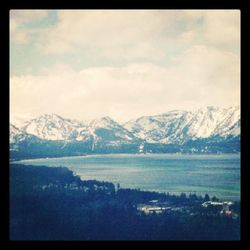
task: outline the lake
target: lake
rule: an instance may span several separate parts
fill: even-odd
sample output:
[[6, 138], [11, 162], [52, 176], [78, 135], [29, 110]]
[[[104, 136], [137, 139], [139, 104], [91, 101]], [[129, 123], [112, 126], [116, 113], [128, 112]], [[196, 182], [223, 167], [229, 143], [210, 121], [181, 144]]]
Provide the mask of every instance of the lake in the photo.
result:
[[111, 155], [95, 155], [72, 157], [51, 158], [26, 160], [18, 161], [18, 163], [33, 165], [58, 166], [67, 166], [84, 180], [95, 179], [95, 180], [112, 182], [115, 184], [119, 183], [122, 188], [139, 188], [143, 190], [174, 193], [179, 195], [181, 192], [190, 193], [195, 193], [198, 195], [203, 195], [207, 192], [211, 197], [215, 196], [222, 199], [231, 200], [240, 200], [240, 154], [197, 155], [171, 154], [147, 154], [145, 155], [113, 154]]

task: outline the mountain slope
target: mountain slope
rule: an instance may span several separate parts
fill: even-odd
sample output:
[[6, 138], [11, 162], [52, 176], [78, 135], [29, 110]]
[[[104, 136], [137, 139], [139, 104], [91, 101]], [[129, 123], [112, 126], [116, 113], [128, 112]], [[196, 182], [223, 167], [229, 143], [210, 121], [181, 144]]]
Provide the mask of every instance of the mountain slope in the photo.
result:
[[227, 109], [223, 109], [215, 107], [207, 107], [193, 111], [172, 111], [159, 115], [155, 116], [141, 117], [135, 120], [130, 121], [124, 124], [124, 127], [137, 136], [149, 143], [160, 143], [169, 144], [171, 143], [182, 144], [190, 140], [206, 138], [217, 136], [226, 138], [230, 136], [240, 136], [240, 111], [239, 107], [231, 107]]
[[33, 135], [39, 138], [44, 140], [59, 141], [81, 141], [92, 140], [94, 144], [98, 144], [102, 143], [109, 144], [125, 143], [129, 143], [134, 140], [138, 140], [134, 135], [109, 117], [104, 117], [90, 121], [89, 123], [85, 123], [73, 120], [63, 118], [57, 115], [53, 114], [45, 114], [28, 122], [27, 125], [22, 128], [26, 133]]
[[13, 153], [18, 153], [18, 155], [20, 151], [24, 151], [24, 154], [29, 155], [29, 151], [32, 150], [32, 146], [37, 145], [42, 145], [40, 144], [44, 141], [35, 136], [31, 135], [27, 133], [23, 130], [18, 128], [12, 124], [10, 124], [9, 136], [10, 148], [9, 147], [10, 152], [10, 156], [12, 156]]
[[76, 139], [76, 138], [79, 134], [84, 135], [79, 132], [84, 131], [85, 127], [83, 123], [73, 120], [62, 118], [62, 117], [55, 114], [46, 114], [34, 119], [33, 119], [25, 125], [22, 129], [26, 131], [28, 133], [32, 135], [34, 135], [42, 139], [49, 140], [71, 140]]
[[122, 126], [113, 120], [109, 117], [103, 117], [99, 119], [96, 119], [90, 122], [88, 128], [89, 133], [92, 135], [93, 141], [93, 147], [98, 146], [116, 146], [124, 144], [129, 144], [134, 143], [139, 141], [132, 133], [127, 130]]
[[76, 155], [80, 155], [88, 153], [120, 153], [124, 152], [131, 153], [137, 153], [139, 145], [141, 141], [123, 127], [108, 117], [93, 120], [87, 124], [63, 118], [54, 114], [52, 115], [44, 115], [30, 121], [21, 130], [11, 124], [10, 127], [10, 149], [12, 158], [41, 157], [52, 157]]
[[207, 107], [193, 111], [173, 111], [167, 112], [161, 115], [151, 116], [144, 116], [121, 125], [109, 117], [104, 117], [87, 122], [83, 122], [67, 119], [54, 114], [41, 116], [26, 122], [22, 128], [18, 128], [10, 123], [10, 152], [12, 158], [47, 157], [53, 157], [99, 153], [144, 153], [148, 152], [155, 153], [175, 153], [179, 152], [190, 153], [199, 153], [240, 152], [240, 107], [232, 107], [225, 109], [214, 107]]
[[12, 124], [10, 124], [10, 130], [9, 139], [10, 143], [14, 143], [17, 142], [18, 139], [17, 138], [22, 135], [23, 135], [24, 131], [21, 130]]

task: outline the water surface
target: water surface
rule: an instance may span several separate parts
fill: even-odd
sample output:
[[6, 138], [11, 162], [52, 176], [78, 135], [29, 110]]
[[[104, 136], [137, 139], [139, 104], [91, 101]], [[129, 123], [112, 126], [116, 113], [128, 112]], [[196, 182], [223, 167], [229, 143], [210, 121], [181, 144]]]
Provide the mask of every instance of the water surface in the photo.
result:
[[174, 193], [178, 194], [182, 192], [188, 193], [194, 193], [203, 195], [207, 193], [211, 196], [215, 196], [222, 199], [240, 200], [240, 154], [204, 155], [161, 154], [138, 155], [121, 154], [95, 155], [73, 157], [50, 158], [26, 160], [19, 161], [19, 163], [32, 165], [59, 166], [65, 166], [69, 168], [85, 180], [92, 179], [112, 182], [115, 184], [119, 183], [122, 188], [139, 188], [145, 190]]

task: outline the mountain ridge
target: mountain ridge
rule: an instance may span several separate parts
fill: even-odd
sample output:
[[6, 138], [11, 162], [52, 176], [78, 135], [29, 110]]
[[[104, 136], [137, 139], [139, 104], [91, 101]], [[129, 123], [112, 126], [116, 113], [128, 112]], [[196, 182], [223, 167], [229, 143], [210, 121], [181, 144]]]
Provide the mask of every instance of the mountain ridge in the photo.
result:
[[[138, 136], [144, 139], [148, 142], [155, 143], [161, 142], [162, 143], [183, 143], [191, 139], [206, 138], [218, 135], [225, 137], [232, 135], [240, 135], [240, 110], [237, 106], [233, 108], [224, 109], [210, 106], [205, 108], [199, 109], [195, 111], [189, 111], [177, 110], [168, 112], [161, 115], [151, 116], [144, 116], [128, 122], [124, 124], [124, 127]], [[235, 117], [227, 122], [225, 121], [230, 115]], [[235, 130], [230, 133], [228, 130], [233, 127], [235, 125]], [[239, 126], [236, 126], [237, 122]]]
[[45, 114], [27, 121], [23, 127], [19, 128], [10, 123], [10, 150], [18, 151], [20, 148], [27, 153], [28, 149], [32, 151], [32, 147], [36, 149], [37, 155], [41, 151], [45, 150], [44, 155], [49, 150], [60, 153], [64, 150], [66, 154], [79, 154], [93, 152], [101, 153], [118, 152], [128, 152], [132, 153], [153, 152], [207, 152], [217, 150], [237, 152], [240, 151], [240, 110], [239, 106], [226, 108], [210, 107], [201, 108], [194, 111], [176, 110], [166, 112], [160, 115], [138, 117], [125, 123], [121, 124], [107, 116], [95, 119], [88, 122], [81, 121], [64, 118], [56, 114]]

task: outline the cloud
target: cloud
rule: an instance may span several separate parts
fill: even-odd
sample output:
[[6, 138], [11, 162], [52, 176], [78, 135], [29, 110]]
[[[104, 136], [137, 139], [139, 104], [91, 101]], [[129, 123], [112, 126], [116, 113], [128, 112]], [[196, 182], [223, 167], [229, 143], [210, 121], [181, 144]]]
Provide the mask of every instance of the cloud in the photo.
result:
[[[144, 52], [147, 57], [147, 52], [151, 53], [148, 42], [146, 46], [144, 43], [152, 37], [152, 20], [146, 24], [144, 19], [153, 15], [151, 12], [139, 11], [135, 13], [134, 11], [93, 11], [89, 10], [87, 11], [58, 11], [58, 22], [56, 26], [44, 32], [43, 36], [44, 38], [40, 48], [47, 53], [63, 53], [76, 52], [82, 49], [87, 49], [93, 52], [97, 51], [105, 56], [111, 55], [112, 58], [117, 53], [118, 57], [127, 53], [133, 54], [135, 51], [135, 57], [141, 57]], [[143, 45], [142, 52], [138, 52], [138, 42]]]
[[37, 32], [33, 30], [35, 29], [28, 29], [22, 26], [26, 24], [27, 24], [40, 20], [44, 18], [48, 15], [48, 11], [46, 10], [10, 10], [10, 34], [11, 40], [16, 42], [17, 43], [24, 44], [29, 42], [29, 39], [30, 33]]
[[[22, 70], [26, 72], [38, 72], [40, 67], [45, 67], [57, 62], [70, 63], [73, 68], [78, 69], [82, 67], [113, 65], [124, 65], [134, 63], [156, 63], [160, 65], [169, 64], [175, 57], [182, 56], [184, 51], [195, 46], [204, 46], [234, 53], [239, 56], [240, 46], [240, 12], [236, 10], [60, 10], [51, 12], [46, 10], [14, 10], [10, 12], [11, 47], [14, 54], [11, 73], [22, 74]], [[25, 44], [31, 46], [14, 46], [17, 44]], [[29, 59], [24, 55], [31, 55]], [[24, 68], [31, 67], [29, 71]]]
[[27, 44], [29, 41], [29, 35], [26, 31], [20, 30], [22, 31], [16, 31], [12, 37], [15, 41], [16, 43], [21, 44]]
[[33, 21], [39, 20], [44, 18], [48, 15], [48, 11], [46, 10], [10, 10], [10, 19], [11, 21], [16, 23], [19, 25], [26, 23], [29, 23]]
[[240, 30], [240, 12], [236, 10], [163, 10], [78, 10], [72, 11], [66, 10], [58, 11], [58, 21], [56, 25], [45, 31], [41, 34], [42, 41], [38, 48], [45, 53], [55, 54], [78, 53], [84, 50], [96, 56], [114, 59], [149, 59], [149, 58], [161, 60], [169, 56], [174, 47], [184, 48], [196, 45], [225, 46], [229, 49], [239, 44]]
[[149, 58], [153, 58], [157, 57], [162, 59], [164, 53], [161, 47], [174, 45], [176, 39], [186, 28], [186, 23], [191, 23], [196, 22], [194, 18], [190, 19], [183, 11], [167, 11], [117, 10], [103, 10], [83, 11], [58, 11], [58, 21], [56, 25], [43, 33], [43, 40], [39, 48], [44, 52], [53, 54], [74, 53], [79, 53], [82, 49], [90, 51], [94, 54], [95, 50], [101, 56], [112, 59], [117, 58], [129, 58], [134, 59]]
[[[143, 115], [150, 115], [165, 112], [172, 109], [189, 109], [209, 105], [228, 106], [240, 103], [240, 12], [236, 10], [140, 10], [93, 10], [57, 11], [57, 19], [42, 29], [35, 25], [37, 21], [46, 18], [48, 11], [20, 11], [11, 11], [10, 25], [11, 39], [14, 43], [31, 43], [30, 37], [34, 38], [31, 46], [22, 51], [24, 46], [12, 51], [16, 67], [28, 62], [28, 66], [37, 73], [13, 75], [10, 80], [10, 104], [11, 114], [27, 113], [34, 115], [51, 112], [78, 119], [89, 119], [108, 115], [121, 122]], [[29, 53], [30, 58], [23, 57]], [[25, 71], [25, 66], [20, 68]]]
[[235, 54], [218, 50], [207, 46], [193, 46], [187, 50], [173, 61], [170, 66], [161, 66], [150, 63], [134, 63], [121, 67], [95, 67], [87, 68], [77, 71], [66, 65], [59, 65], [43, 71], [40, 75], [28, 75], [11, 77], [10, 86], [10, 109], [13, 114], [23, 112], [34, 114], [51, 113], [51, 112], [78, 119], [90, 119], [107, 115], [122, 122], [143, 115], [148, 115], [166, 112], [171, 109], [189, 109], [207, 105], [227, 106], [235, 104], [239, 105], [240, 93], [240, 79], [239, 59]]
[[205, 16], [205, 21], [204, 25], [205, 33], [205, 37], [213, 44], [217, 44], [225, 46], [233, 46], [238, 45], [239, 47], [240, 41], [240, 11], [238, 10], [225, 10], [221, 11], [217, 10], [210, 13], [206, 13]]

